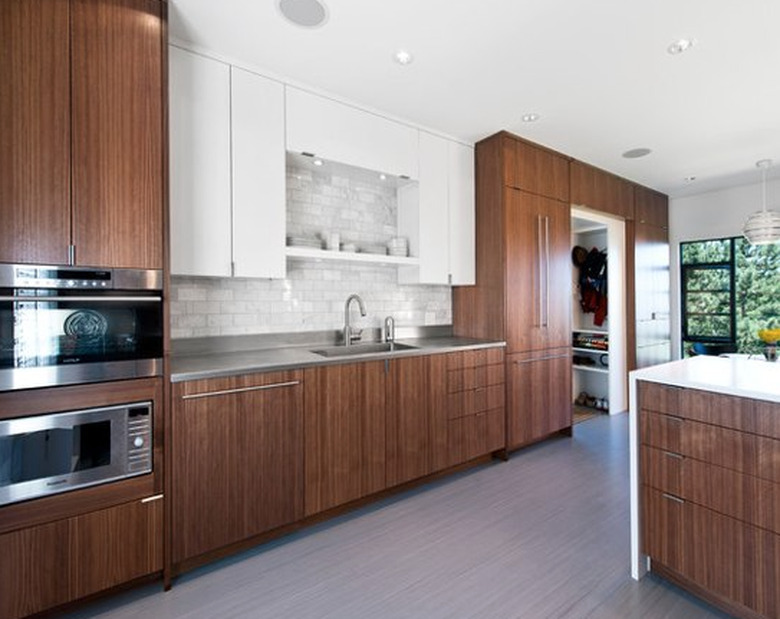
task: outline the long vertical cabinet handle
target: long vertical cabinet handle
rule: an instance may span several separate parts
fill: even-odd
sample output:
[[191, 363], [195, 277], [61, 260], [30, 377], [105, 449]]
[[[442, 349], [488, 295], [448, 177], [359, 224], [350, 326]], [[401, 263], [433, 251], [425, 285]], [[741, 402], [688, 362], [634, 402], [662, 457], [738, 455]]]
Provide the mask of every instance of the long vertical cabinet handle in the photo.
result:
[[544, 219], [545, 247], [545, 306], [543, 327], [549, 327], [549, 308], [550, 272], [550, 248], [549, 225], [549, 216], [545, 216]]
[[544, 326], [544, 297], [542, 289], [544, 285], [543, 245], [542, 220], [542, 215], [537, 215], [537, 256], [538, 278], [538, 288], [537, 292], [538, 296], [538, 320], [537, 325], [540, 327]]

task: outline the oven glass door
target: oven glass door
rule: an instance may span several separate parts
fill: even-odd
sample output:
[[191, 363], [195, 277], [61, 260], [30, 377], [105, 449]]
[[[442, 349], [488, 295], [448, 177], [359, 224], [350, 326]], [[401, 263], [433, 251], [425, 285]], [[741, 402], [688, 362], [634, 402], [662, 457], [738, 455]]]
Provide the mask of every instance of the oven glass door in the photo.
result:
[[37, 367], [98, 362], [107, 362], [158, 358], [162, 356], [162, 304], [159, 294], [129, 292], [10, 289], [0, 289], [0, 369]]
[[127, 415], [125, 406], [76, 412], [53, 414], [0, 421], [0, 505], [112, 480], [125, 476], [127, 465]]

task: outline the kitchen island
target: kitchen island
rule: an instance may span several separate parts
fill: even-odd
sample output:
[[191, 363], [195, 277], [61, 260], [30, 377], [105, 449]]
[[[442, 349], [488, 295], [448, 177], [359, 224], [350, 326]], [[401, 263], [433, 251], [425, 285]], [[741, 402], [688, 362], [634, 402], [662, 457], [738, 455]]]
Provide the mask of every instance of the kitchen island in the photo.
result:
[[650, 570], [680, 585], [739, 617], [780, 617], [780, 404], [780, 365], [757, 359], [701, 356], [635, 371], [630, 374], [630, 426], [631, 574], [637, 580]]

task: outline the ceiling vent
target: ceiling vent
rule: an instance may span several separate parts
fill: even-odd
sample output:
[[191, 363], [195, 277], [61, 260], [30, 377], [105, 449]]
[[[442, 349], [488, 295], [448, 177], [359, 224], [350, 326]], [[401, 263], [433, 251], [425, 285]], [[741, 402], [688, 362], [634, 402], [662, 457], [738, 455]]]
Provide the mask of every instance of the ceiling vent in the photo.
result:
[[315, 28], [324, 24], [328, 18], [328, 11], [326, 6], [318, 0], [279, 0], [278, 6], [282, 14], [287, 20], [296, 25], [307, 28]]

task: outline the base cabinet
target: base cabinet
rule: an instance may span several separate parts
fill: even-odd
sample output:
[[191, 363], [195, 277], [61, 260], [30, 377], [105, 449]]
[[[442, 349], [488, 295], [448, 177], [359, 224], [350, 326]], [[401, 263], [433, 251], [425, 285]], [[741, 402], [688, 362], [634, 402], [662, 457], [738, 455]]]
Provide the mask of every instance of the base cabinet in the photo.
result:
[[642, 503], [642, 550], [650, 557], [653, 570], [669, 577], [739, 617], [780, 617], [780, 462], [780, 428], [774, 420], [780, 413], [778, 404], [639, 382]]
[[305, 418], [305, 512], [307, 516], [366, 496], [386, 488], [385, 459], [386, 414], [385, 399], [386, 364], [383, 360], [361, 363], [319, 367], [305, 370], [306, 407]]
[[392, 360], [388, 362], [388, 379], [386, 387], [387, 403], [386, 465], [387, 483], [389, 487], [428, 475], [447, 466], [447, 401], [446, 384], [447, 364], [445, 355], [435, 355]]
[[572, 426], [571, 383], [571, 351], [568, 347], [534, 353], [520, 353], [507, 356], [508, 395], [507, 406], [507, 449], [513, 449]]
[[301, 372], [280, 372], [175, 384], [172, 429], [172, 552], [174, 564], [243, 540], [297, 520], [303, 517], [303, 389]]
[[161, 495], [62, 520], [0, 535], [0, 617], [11, 619], [27, 616], [162, 570], [163, 566], [163, 503]]

